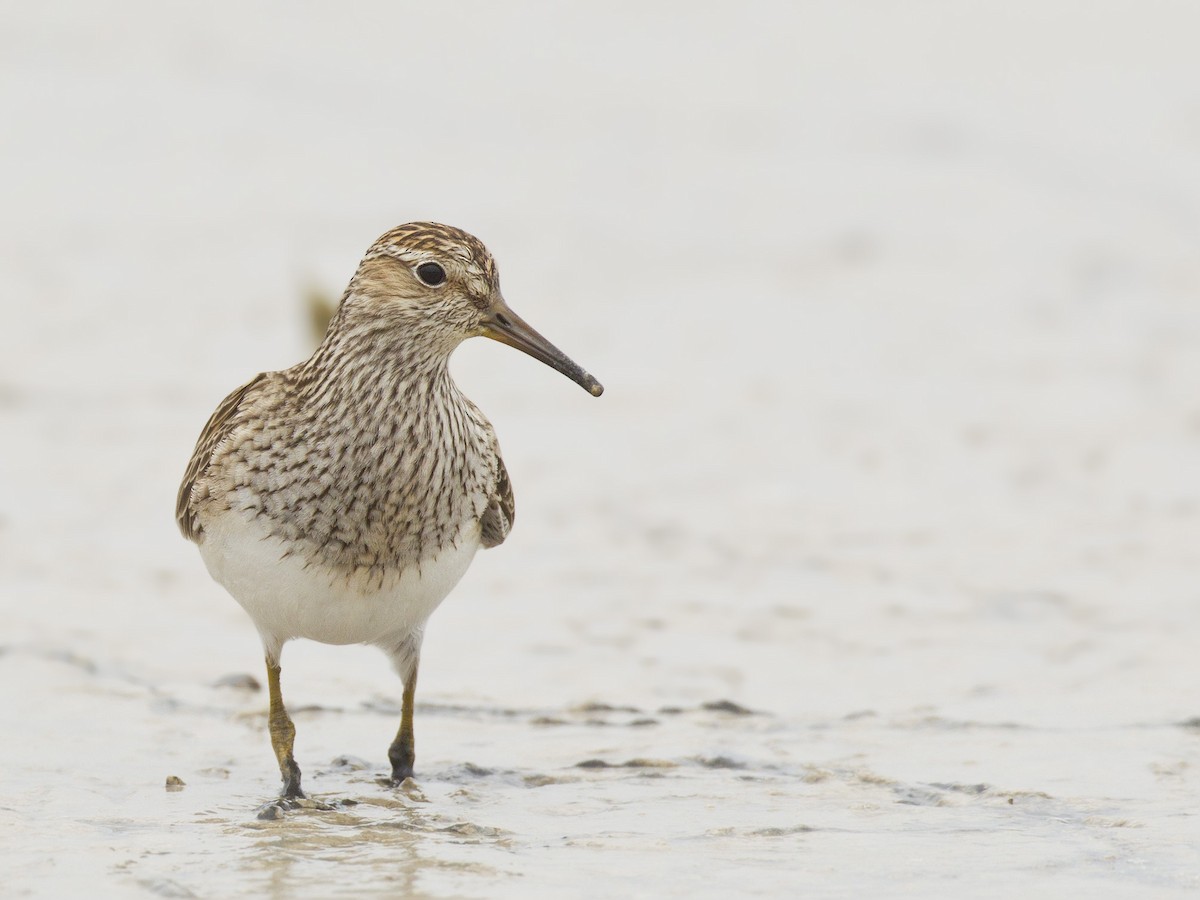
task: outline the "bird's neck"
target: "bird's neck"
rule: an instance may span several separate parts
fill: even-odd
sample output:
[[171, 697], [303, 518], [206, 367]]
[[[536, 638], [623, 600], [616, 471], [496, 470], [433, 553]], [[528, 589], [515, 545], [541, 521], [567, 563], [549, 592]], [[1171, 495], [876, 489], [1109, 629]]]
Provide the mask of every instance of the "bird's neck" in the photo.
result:
[[448, 363], [453, 347], [431, 335], [422, 333], [420, 322], [399, 329], [394, 322], [379, 321], [358, 323], [335, 318], [321, 344], [309, 359], [294, 371], [302, 407], [311, 413], [336, 414], [354, 409], [356, 416], [385, 417], [410, 416], [435, 404], [457, 405], [461, 396], [450, 377]]
[[[360, 560], [416, 560], [455, 543], [464, 524], [480, 519], [496, 466], [489, 423], [455, 386], [448, 372], [448, 354], [391, 327], [333, 328], [310, 359], [287, 373], [293, 384], [287, 422], [287, 446], [316, 482], [334, 485], [328, 496], [306, 500], [304, 509], [280, 510], [274, 518], [295, 523], [293, 533], [323, 547], [336, 532], [336, 550], [323, 550], [332, 566], [364, 565]], [[281, 503], [277, 492], [266, 491], [264, 503]]]

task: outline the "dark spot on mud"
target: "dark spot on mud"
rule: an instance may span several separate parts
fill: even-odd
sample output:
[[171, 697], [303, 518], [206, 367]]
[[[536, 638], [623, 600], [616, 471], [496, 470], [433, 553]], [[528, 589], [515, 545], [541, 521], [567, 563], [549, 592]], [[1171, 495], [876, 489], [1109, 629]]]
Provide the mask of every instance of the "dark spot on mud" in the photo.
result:
[[844, 721], [855, 721], [863, 719], [876, 717], [877, 713], [872, 710], [862, 710], [849, 713], [842, 717]]
[[663, 769], [674, 768], [677, 764], [669, 760], [639, 757], [630, 759], [622, 763], [615, 764], [596, 758], [585, 760], [576, 764], [575, 768], [596, 769], [618, 768], [641, 769]]
[[753, 830], [747, 833], [752, 836], [775, 837], [814, 832], [819, 830], [811, 826], [801, 825], [788, 827], [771, 827]]
[[949, 783], [931, 783], [930, 786], [937, 789], [942, 790], [978, 796], [986, 793], [990, 790], [990, 786], [984, 783], [971, 784]]
[[168, 775], [165, 780], [165, 787], [168, 792], [177, 792], [182, 790], [187, 785], [182, 779], [175, 775]]
[[288, 706], [288, 711], [294, 716], [299, 714], [328, 712], [329, 713], [340, 713], [345, 710], [337, 707], [326, 706], [318, 704], [308, 704], [293, 708]]
[[745, 768], [745, 764], [726, 756], [717, 756], [715, 757], [695, 757], [696, 761], [707, 768], [720, 769], [741, 769]]
[[358, 771], [372, 768], [371, 764], [367, 761], [359, 757], [347, 754], [343, 754], [331, 759], [330, 766], [336, 769], [351, 771]]
[[361, 707], [370, 712], [378, 713], [389, 716], [399, 716], [402, 712], [402, 707], [391, 699], [377, 696], [362, 702]]
[[222, 676], [213, 682], [213, 687], [223, 687], [256, 692], [261, 690], [261, 683], [252, 675], [248, 673], [232, 673]]
[[760, 714], [748, 708], [729, 700], [719, 700], [702, 704], [701, 709], [708, 711], [723, 712], [739, 716], [747, 716]]
[[601, 702], [587, 703], [574, 708], [573, 712], [585, 713], [608, 712], [641, 713], [640, 709], [630, 706], [616, 706]]
[[893, 789], [898, 796], [897, 803], [910, 805], [936, 807], [944, 805], [944, 798], [940, 792], [916, 786], [907, 786], [901, 785]]
[[496, 770], [480, 766], [470, 762], [466, 762], [451, 768], [440, 776], [444, 780], [457, 783], [469, 780], [490, 777], [496, 775]]
[[632, 758], [621, 765], [626, 768], [644, 768], [657, 769], [674, 768], [677, 764], [668, 760], [652, 758]]

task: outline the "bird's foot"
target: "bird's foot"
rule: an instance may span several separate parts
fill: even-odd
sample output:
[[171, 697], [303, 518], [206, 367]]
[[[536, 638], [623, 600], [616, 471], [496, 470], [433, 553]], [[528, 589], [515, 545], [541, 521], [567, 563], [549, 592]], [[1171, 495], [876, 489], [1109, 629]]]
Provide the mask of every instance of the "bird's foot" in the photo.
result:
[[414, 768], [411, 759], [393, 762], [392, 771], [390, 777], [377, 779], [382, 786], [396, 787], [402, 786], [405, 781], [414, 777]]
[[399, 778], [394, 774], [389, 777], [382, 777], [376, 780], [381, 786], [390, 788], [412, 801], [424, 803], [429, 801], [414, 778], [410, 775]]
[[298, 810], [332, 811], [339, 808], [340, 804], [309, 798], [302, 794], [298, 797], [292, 797], [282, 796], [266, 803], [259, 807], [256, 812], [256, 817], [261, 820], [276, 820], [284, 818], [285, 813]]
[[389, 780], [393, 786], [400, 786], [406, 781], [415, 777], [412, 767], [400, 770], [393, 770]]

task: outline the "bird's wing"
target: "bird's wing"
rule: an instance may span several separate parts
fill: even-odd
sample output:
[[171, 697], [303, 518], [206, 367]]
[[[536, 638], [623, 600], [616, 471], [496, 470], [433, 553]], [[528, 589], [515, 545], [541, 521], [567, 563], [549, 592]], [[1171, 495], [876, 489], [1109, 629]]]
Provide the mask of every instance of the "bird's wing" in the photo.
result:
[[488, 506], [481, 519], [482, 531], [482, 545], [486, 548], [494, 547], [502, 543], [507, 538], [515, 518], [515, 502], [510, 480], [502, 458], [497, 454], [497, 464], [498, 468], [496, 481]]
[[222, 441], [230, 434], [236, 424], [238, 410], [249, 391], [265, 378], [265, 373], [257, 376], [228, 395], [217, 408], [206, 424], [199, 437], [178, 492], [176, 510], [176, 521], [184, 537], [195, 542], [202, 532], [193, 505], [193, 491], [196, 483], [207, 470], [212, 460], [214, 452]]

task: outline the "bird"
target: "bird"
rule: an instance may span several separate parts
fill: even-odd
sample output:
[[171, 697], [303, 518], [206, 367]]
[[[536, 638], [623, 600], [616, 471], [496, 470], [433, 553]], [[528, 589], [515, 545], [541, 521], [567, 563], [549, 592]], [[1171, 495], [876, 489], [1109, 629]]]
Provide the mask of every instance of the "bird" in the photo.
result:
[[604, 391], [600, 383], [511, 310], [502, 295], [495, 261], [480, 239], [454, 226], [415, 221], [387, 231], [366, 250], [317, 348], [307, 360], [284, 370], [260, 373], [225, 397], [202, 428], [177, 494], [176, 521], [184, 537], [196, 544], [209, 574], [249, 613], [263, 644], [269, 696], [268, 729], [282, 781], [281, 799], [306, 799], [294, 753], [295, 726], [283, 702], [280, 683], [282, 646], [300, 638], [336, 645], [371, 644], [387, 654], [403, 685], [400, 727], [388, 750], [392, 785], [414, 776], [415, 752], [413, 717], [422, 641], [428, 618], [463, 576], [478, 549], [496, 547], [507, 539], [515, 518], [513, 491], [494, 430], [479, 408], [461, 392], [447, 369], [452, 352], [466, 339], [482, 335], [511, 346], [552, 367], [598, 398]]

